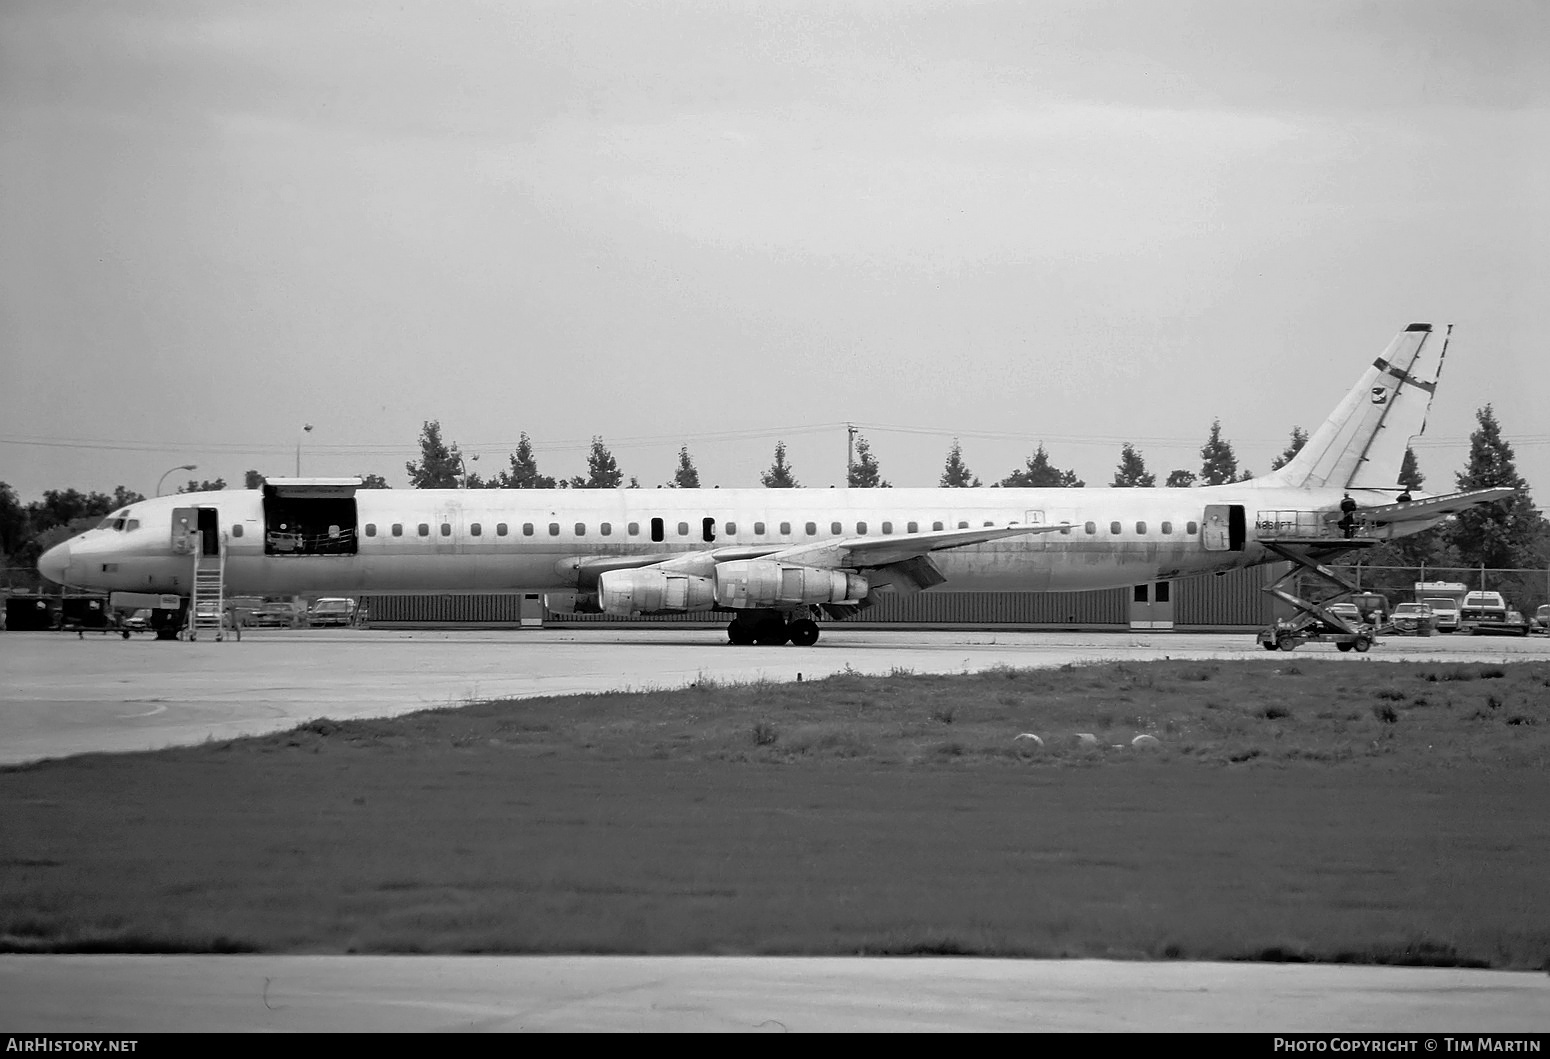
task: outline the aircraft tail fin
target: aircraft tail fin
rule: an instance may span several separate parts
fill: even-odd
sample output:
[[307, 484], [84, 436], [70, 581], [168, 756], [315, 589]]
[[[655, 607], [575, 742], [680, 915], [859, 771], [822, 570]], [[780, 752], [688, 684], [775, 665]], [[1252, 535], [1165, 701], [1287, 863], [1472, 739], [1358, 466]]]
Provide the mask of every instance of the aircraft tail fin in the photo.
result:
[[1405, 451], [1412, 438], [1422, 433], [1443, 362], [1452, 325], [1440, 337], [1434, 334], [1431, 324], [1414, 323], [1401, 332], [1363, 374], [1336, 409], [1288, 464], [1260, 479], [1271, 484], [1299, 487], [1337, 487], [1347, 489], [1396, 489]]

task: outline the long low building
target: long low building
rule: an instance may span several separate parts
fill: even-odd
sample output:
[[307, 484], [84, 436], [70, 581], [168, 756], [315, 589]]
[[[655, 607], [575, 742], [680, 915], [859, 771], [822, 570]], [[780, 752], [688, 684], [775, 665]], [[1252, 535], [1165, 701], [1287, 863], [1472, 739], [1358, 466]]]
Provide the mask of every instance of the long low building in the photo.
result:
[[[1043, 627], [1098, 629], [1219, 629], [1260, 628], [1286, 612], [1263, 588], [1287, 570], [1287, 563], [1231, 571], [1222, 575], [1142, 584], [1127, 588], [1075, 593], [998, 593], [931, 591], [909, 595], [879, 593], [871, 605], [846, 622], [858, 625], [893, 625]], [[510, 593], [431, 596], [374, 594], [363, 601], [373, 626], [457, 625], [532, 626], [686, 623], [703, 626], [725, 623], [726, 615], [703, 612], [666, 614], [624, 619], [608, 615], [546, 613], [541, 594]]]

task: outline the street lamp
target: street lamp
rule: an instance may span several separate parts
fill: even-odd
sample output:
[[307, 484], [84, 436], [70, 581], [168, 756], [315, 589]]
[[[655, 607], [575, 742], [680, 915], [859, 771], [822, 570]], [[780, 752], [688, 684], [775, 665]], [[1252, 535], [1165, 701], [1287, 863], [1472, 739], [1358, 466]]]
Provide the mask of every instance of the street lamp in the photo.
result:
[[[461, 452], [458, 456], [459, 467], [462, 478], [459, 487], [463, 489], [468, 488], [468, 480], [469, 474], [466, 463], [464, 461]], [[475, 454], [469, 458], [476, 462], [480, 458], [478, 454]]]
[[[296, 453], [296, 477], [300, 478], [301, 466], [301, 449], [302, 445], [301, 438], [298, 437]], [[313, 429], [313, 424], [308, 423], [303, 426], [304, 433], [310, 433]]]
[[162, 495], [162, 485], [168, 475], [177, 471], [192, 471], [197, 470], [197, 465], [182, 465], [168, 469], [158, 481], [155, 495], [158, 496]]

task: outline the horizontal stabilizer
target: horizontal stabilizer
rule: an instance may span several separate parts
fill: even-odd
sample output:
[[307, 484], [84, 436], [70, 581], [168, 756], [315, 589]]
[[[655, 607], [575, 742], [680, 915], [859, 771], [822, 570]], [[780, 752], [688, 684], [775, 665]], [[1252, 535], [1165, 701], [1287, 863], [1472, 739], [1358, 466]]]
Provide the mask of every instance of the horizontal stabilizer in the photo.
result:
[[1417, 500], [1359, 508], [1357, 513], [1363, 520], [1383, 524], [1394, 524], [1430, 520], [1459, 513], [1470, 508], [1514, 496], [1518, 491], [1511, 488], [1491, 488], [1487, 489], [1465, 491]]

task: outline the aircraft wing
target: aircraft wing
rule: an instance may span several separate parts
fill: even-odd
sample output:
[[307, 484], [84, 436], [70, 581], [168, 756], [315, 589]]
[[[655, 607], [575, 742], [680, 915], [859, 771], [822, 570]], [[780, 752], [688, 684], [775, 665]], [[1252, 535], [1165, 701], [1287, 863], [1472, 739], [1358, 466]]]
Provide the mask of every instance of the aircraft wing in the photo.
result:
[[1472, 507], [1517, 495], [1517, 490], [1505, 487], [1465, 491], [1418, 500], [1358, 508], [1357, 514], [1366, 521], [1389, 524], [1431, 520], [1458, 513]]
[[823, 568], [876, 568], [925, 557], [934, 551], [970, 546], [1006, 538], [1068, 529], [1070, 524], [1034, 524], [941, 531], [891, 536], [860, 536], [795, 545], [769, 553], [763, 557], [793, 564]]
[[[586, 591], [595, 588], [601, 574], [611, 571], [654, 567], [707, 576], [722, 562], [758, 558], [766, 558], [797, 565], [828, 569], [876, 569], [924, 560], [933, 551], [969, 546], [1017, 536], [1058, 531], [1069, 524], [1037, 524], [941, 531], [887, 536], [858, 536], [793, 545], [769, 544], [715, 547], [700, 551], [620, 556], [577, 557], [563, 560], [560, 567], [574, 576], [578, 587]], [[917, 564], [911, 568], [915, 580], [932, 575]]]

